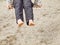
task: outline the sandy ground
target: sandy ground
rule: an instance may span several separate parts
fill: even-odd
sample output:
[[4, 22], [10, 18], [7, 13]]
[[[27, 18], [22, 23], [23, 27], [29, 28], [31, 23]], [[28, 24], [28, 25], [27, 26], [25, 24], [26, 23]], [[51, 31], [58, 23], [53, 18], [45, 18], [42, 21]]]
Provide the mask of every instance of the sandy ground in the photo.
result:
[[15, 18], [14, 9], [12, 10], [8, 10], [5, 5], [6, 5], [5, 1], [0, 1], [0, 45], [60, 45], [60, 0], [42, 0], [42, 6], [43, 4], [42, 8], [38, 9], [34, 8], [34, 20], [36, 25], [33, 27], [27, 26], [26, 23], [21, 27], [18, 27], [16, 23], [15, 22]]

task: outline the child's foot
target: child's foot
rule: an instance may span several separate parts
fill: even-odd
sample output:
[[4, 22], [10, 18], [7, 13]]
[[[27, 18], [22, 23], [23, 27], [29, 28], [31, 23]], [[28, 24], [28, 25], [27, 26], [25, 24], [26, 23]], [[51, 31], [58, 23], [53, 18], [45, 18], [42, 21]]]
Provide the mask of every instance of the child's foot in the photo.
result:
[[34, 26], [35, 25], [33, 21], [34, 20], [29, 20], [29, 26]]
[[20, 19], [18, 21], [18, 25], [19, 27], [23, 25], [23, 21]]

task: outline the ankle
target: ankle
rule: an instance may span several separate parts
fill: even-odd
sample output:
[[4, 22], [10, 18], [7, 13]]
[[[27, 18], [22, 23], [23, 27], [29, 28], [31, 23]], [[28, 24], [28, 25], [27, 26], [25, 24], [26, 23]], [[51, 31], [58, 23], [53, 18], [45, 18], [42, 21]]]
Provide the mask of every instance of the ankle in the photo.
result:
[[24, 22], [20, 19], [18, 19], [18, 24], [21, 23], [22, 23]]
[[33, 22], [32, 18], [31, 20], [30, 18], [29, 22]]
[[20, 19], [18, 19], [18, 22], [23, 21]]

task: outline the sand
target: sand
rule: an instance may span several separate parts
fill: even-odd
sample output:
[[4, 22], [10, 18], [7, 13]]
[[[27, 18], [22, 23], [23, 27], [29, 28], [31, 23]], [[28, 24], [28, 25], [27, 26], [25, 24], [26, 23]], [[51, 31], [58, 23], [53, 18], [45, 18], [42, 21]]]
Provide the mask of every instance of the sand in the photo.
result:
[[15, 14], [14, 13], [14, 9], [10, 10], [9, 11], [6, 7], [6, 2], [4, 1], [0, 1], [0, 45], [60, 45], [60, 0], [44, 0], [40, 1], [42, 2], [42, 7], [40, 8], [33, 8], [34, 12], [34, 18], [35, 26], [33, 27], [27, 26], [25, 22], [27, 21], [25, 21], [23, 26], [22, 27], [18, 27], [16, 23]]

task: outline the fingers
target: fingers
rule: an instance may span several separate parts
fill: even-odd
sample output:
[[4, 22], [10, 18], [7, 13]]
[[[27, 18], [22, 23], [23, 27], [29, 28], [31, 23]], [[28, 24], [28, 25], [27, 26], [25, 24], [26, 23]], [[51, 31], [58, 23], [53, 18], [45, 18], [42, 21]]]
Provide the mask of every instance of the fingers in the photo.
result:
[[8, 9], [13, 9], [13, 5], [9, 4], [7, 6]]
[[34, 5], [35, 8], [41, 8], [43, 6], [41, 5]]

